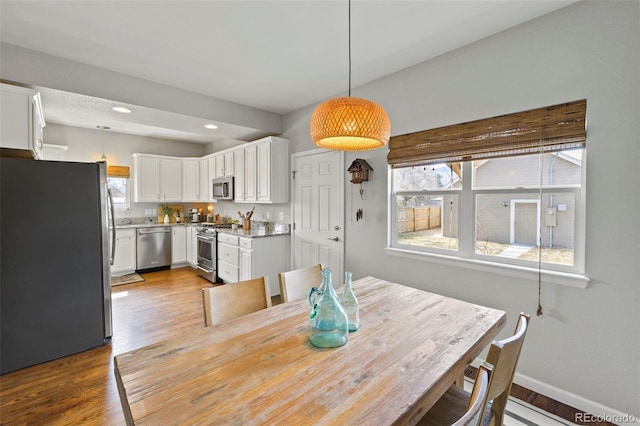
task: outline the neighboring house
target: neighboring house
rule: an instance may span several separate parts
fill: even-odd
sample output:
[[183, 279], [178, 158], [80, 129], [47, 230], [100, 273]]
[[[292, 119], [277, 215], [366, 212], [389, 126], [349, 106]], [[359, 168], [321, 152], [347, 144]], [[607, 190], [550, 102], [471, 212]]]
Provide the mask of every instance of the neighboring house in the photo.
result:
[[[573, 192], [549, 193], [546, 188], [562, 188], [580, 186], [582, 158], [582, 151], [566, 151], [543, 155], [543, 171], [539, 173], [539, 155], [520, 156], [479, 161], [475, 164], [474, 189], [514, 189], [513, 193], [497, 192], [493, 194], [485, 192], [477, 195], [476, 228], [476, 238], [478, 242], [491, 242], [509, 244], [537, 245], [538, 232], [543, 247], [556, 247], [573, 249], [574, 238], [575, 197]], [[451, 197], [443, 197], [442, 231], [444, 236], [457, 237], [457, 218], [445, 211]], [[545, 191], [541, 197], [538, 191], [530, 190], [539, 188], [540, 180]], [[542, 223], [537, 222], [540, 216]]]

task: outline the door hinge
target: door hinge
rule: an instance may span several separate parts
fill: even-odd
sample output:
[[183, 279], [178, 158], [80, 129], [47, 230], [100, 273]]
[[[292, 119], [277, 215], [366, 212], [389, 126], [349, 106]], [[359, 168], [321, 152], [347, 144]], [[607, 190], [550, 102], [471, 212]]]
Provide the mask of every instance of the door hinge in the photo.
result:
[[292, 225], [293, 227], [294, 232], [296, 229], [296, 224], [294, 221]]
[[290, 173], [292, 173], [292, 179], [296, 180], [295, 179], [297, 171], [294, 170]]

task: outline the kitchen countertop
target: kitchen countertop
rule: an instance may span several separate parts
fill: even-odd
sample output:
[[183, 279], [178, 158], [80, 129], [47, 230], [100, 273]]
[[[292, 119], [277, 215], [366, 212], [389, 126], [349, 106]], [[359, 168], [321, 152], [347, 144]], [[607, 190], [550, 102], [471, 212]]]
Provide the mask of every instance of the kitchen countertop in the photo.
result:
[[142, 224], [116, 224], [115, 228], [118, 229], [142, 228], [156, 227], [169, 226], [171, 227], [176, 226], [181, 226], [190, 225], [192, 224], [184, 223], [172, 223], [168, 224], [158, 223], [146, 223]]
[[[288, 228], [277, 226], [272, 230], [267, 231], [266, 227], [260, 227], [256, 226], [251, 228], [250, 230], [244, 230], [241, 228], [234, 230], [230, 228], [217, 228], [217, 232], [225, 233], [242, 237], [255, 238], [286, 235], [291, 234]], [[116, 224], [115, 229], [133, 229], [138, 228], [161, 227], [166, 226], [170, 227], [179, 226], [201, 226], [201, 223], [172, 223], [168, 224], [158, 223], [144, 223], [140, 224]]]
[[240, 228], [236, 230], [229, 228], [220, 228], [216, 230], [220, 233], [224, 233], [238, 236], [243, 237], [255, 238], [275, 236], [288, 235], [291, 233], [287, 230], [281, 229], [282, 230], [277, 229], [268, 231], [264, 228], [253, 228], [249, 230], [244, 230]]

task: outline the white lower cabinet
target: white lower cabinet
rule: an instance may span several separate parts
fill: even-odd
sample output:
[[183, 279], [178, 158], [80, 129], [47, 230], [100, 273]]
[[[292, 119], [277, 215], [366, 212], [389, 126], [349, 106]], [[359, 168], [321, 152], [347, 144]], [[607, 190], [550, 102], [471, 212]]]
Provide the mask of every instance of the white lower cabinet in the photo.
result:
[[196, 267], [198, 258], [197, 239], [197, 226], [186, 226], [186, 247], [187, 261], [191, 266]]
[[136, 266], [136, 230], [132, 228], [130, 229], [116, 229], [116, 238], [114, 262], [111, 268], [111, 276], [119, 276], [134, 273]]
[[239, 250], [238, 241], [240, 237], [219, 232], [218, 235], [217, 258], [218, 266], [217, 274], [219, 279], [223, 280], [224, 282], [231, 283], [239, 281]]
[[248, 280], [252, 278], [253, 260], [253, 250], [249, 250], [241, 248], [239, 251], [239, 281], [243, 281]]
[[172, 239], [171, 243], [172, 261], [172, 265], [182, 264], [187, 261], [186, 234], [186, 226], [174, 226], [172, 229]]
[[218, 277], [228, 283], [268, 276], [270, 285], [270, 295], [279, 295], [278, 273], [286, 271], [288, 264], [288, 249], [289, 235], [283, 235], [253, 238], [247, 237], [240, 237], [219, 231], [218, 236]]

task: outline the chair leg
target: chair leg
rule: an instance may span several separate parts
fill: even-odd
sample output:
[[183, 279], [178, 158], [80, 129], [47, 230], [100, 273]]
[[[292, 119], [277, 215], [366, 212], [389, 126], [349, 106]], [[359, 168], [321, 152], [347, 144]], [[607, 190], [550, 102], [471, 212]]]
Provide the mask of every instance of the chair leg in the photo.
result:
[[504, 413], [508, 399], [508, 393], [499, 396], [492, 401], [491, 412], [490, 425], [498, 425], [503, 426]]

